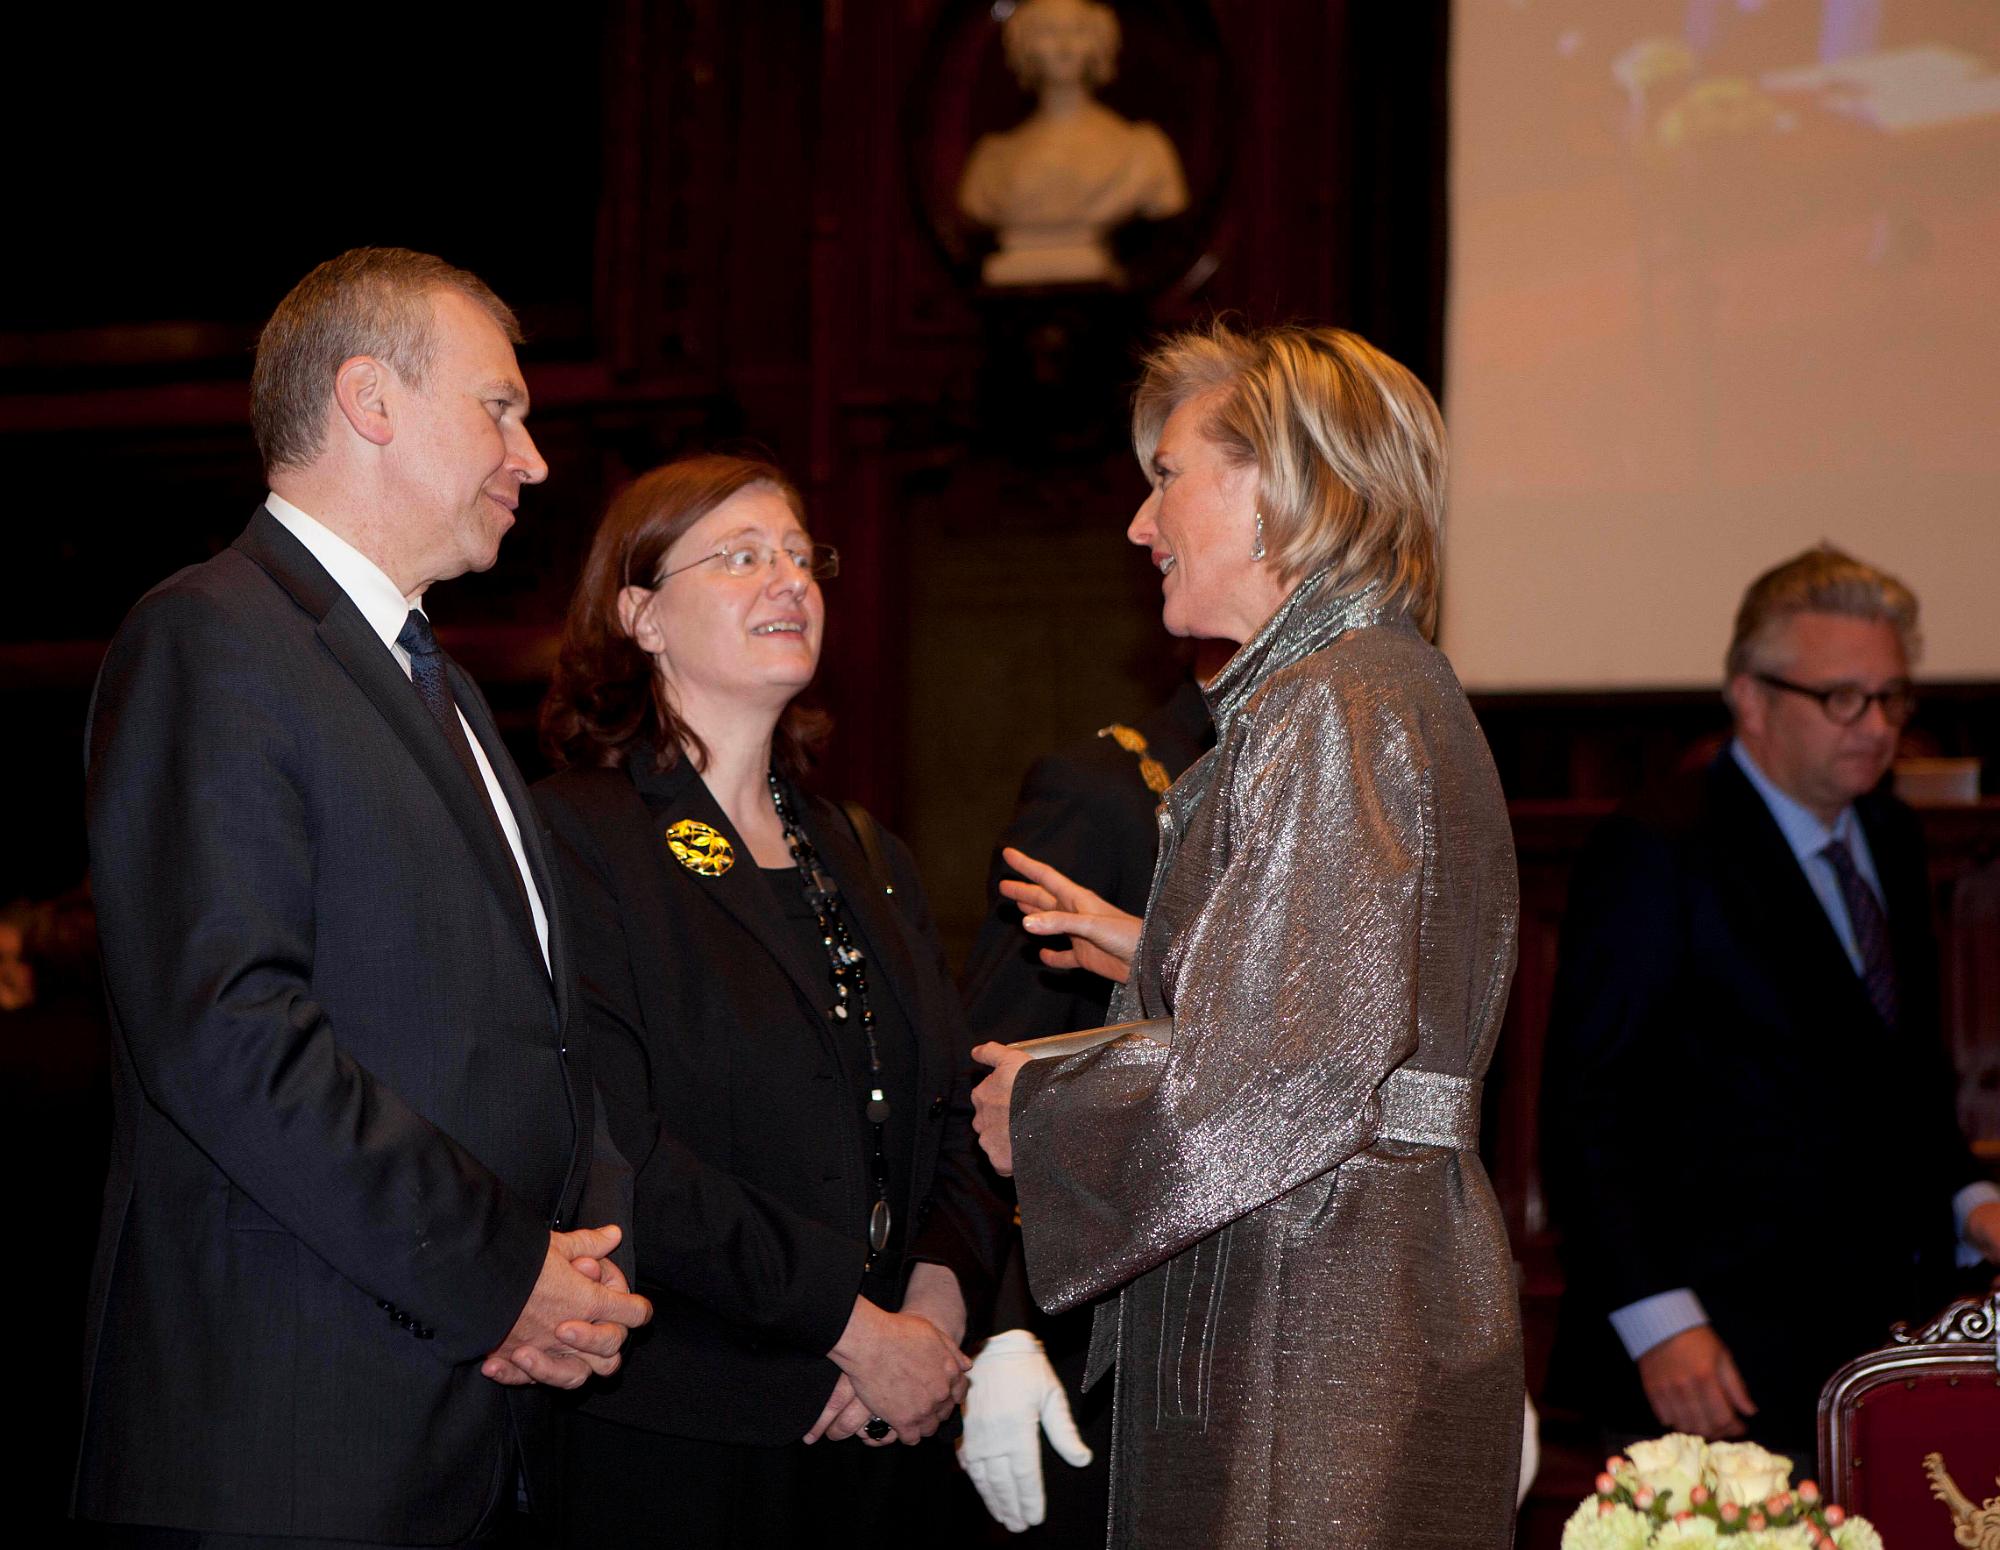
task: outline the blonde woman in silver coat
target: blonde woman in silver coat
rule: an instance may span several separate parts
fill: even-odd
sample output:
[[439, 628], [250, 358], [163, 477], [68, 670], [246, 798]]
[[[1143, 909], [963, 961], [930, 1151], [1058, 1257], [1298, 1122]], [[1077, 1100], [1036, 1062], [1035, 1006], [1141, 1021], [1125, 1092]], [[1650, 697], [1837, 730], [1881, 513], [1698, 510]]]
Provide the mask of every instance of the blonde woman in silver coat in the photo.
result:
[[1522, 1418], [1522, 1355], [1508, 1241], [1477, 1147], [1480, 1082], [1493, 1053], [1516, 952], [1517, 876], [1505, 806], [1487, 748], [1449, 663], [1427, 641], [1435, 616], [1445, 448], [1436, 404], [1411, 373], [1351, 333], [1290, 327], [1244, 335], [1220, 326], [1170, 339], [1150, 358], [1135, 406], [1134, 441], [1153, 488], [1128, 531], [1160, 568], [1168, 630], [1244, 643], [1207, 691], [1219, 741], [1164, 797], [1159, 862], [1142, 922], [1027, 857], [1009, 854], [1028, 930], [1068, 941], [1043, 957], [1120, 978], [1113, 1019], [1171, 1019], [1163, 1040], [1131, 1038], [1055, 1061], [988, 1044], [974, 1053], [994, 1070], [975, 1093], [982, 1145], [1016, 1181], [1033, 1291], [1051, 1311], [1100, 1298], [1091, 1374], [1118, 1367], [1111, 1544], [1470, 1550], [1510, 1544]]

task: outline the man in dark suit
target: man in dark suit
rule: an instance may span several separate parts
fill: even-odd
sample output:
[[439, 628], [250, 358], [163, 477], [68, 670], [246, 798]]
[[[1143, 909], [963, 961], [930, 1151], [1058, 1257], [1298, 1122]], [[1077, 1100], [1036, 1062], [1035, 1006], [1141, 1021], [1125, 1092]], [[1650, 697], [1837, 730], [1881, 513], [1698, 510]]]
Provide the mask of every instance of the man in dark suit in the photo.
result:
[[572, 1386], [614, 1367], [625, 1331], [648, 1314], [607, 1259], [619, 1232], [577, 1221], [595, 1131], [589, 1068], [566, 1034], [571, 997], [546, 836], [477, 688], [439, 651], [419, 604], [431, 583], [492, 565], [522, 491], [547, 473], [527, 430], [513, 316], [477, 277], [404, 249], [358, 249], [318, 267], [282, 302], [260, 338], [251, 400], [272, 494], [231, 548], [148, 593], [114, 639], [100, 675], [89, 735], [88, 818], [114, 1048], [114, 1149], [88, 1315], [85, 1424], [73, 1508], [128, 1545], [494, 1544], [508, 1536], [546, 1421], [533, 1383]]
[[[1051, 1318], [1033, 1306], [1017, 1244], [1002, 1283], [994, 1328], [973, 1368], [961, 1456], [995, 1518], [1012, 1530], [1035, 1529], [1034, 1542], [1078, 1546], [1102, 1544], [1106, 1519], [1111, 1406], [1109, 1382], [1084, 1396], [1082, 1381], [1091, 1325], [1088, 1309]], [[1190, 677], [1171, 698], [1133, 726], [1114, 724], [1087, 741], [1037, 760], [1024, 778], [1016, 811], [1000, 842], [1055, 867], [1129, 913], [1144, 913], [1157, 854], [1156, 808], [1164, 789], [1213, 744], [1213, 727], [1197, 681]], [[1103, 1024], [1114, 983], [1086, 970], [1049, 968], [1039, 957], [1043, 942], [1022, 930], [1020, 909], [998, 889], [1011, 874], [996, 848], [988, 879], [989, 912], [973, 945], [963, 977], [968, 1018], [977, 1039], [1009, 1042]], [[1205, 679], [1228, 661], [1228, 644], [1202, 641], [1197, 669]], [[1049, 1466], [1049, 1451], [1073, 1467]], [[1041, 1447], [1037, 1429], [1048, 1432], [1048, 1449]]]
[[1893, 1319], [1928, 1313], [1959, 1262], [2000, 1256], [2000, 1190], [1982, 1180], [1958, 1130], [1944, 1049], [1924, 849], [1915, 814], [1879, 789], [1910, 711], [1918, 603], [1899, 581], [1828, 547], [1781, 564], [1749, 588], [1726, 661], [1735, 739], [1713, 763], [1640, 798], [1597, 833], [1575, 871], [1562, 940], [1545, 1070], [1543, 1163], [1550, 1204], [1562, 1236], [1567, 1290], [1554, 1374], [1613, 1435], [1678, 1430], [1714, 1437], [1752, 1436], [1804, 1463], [1813, 1457], [1817, 1392], [1841, 1361], [1882, 1342]]

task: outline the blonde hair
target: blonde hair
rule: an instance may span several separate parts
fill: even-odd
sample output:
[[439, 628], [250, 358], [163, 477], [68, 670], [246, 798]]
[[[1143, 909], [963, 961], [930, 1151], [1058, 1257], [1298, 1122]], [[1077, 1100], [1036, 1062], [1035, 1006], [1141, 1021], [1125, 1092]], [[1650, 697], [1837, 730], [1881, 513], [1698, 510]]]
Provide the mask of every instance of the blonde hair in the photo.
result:
[[1256, 464], [1268, 559], [1288, 582], [1330, 567], [1325, 587], [1333, 593], [1354, 592], [1374, 583], [1429, 635], [1436, 623], [1446, 462], [1443, 420], [1430, 393], [1409, 370], [1350, 331], [1285, 325], [1241, 334], [1218, 320], [1206, 328], [1169, 336], [1148, 355], [1135, 399], [1132, 440], [1142, 466], [1149, 469], [1166, 421], [1184, 402], [1220, 390], [1200, 430], [1235, 462]]
[[1824, 542], [1768, 570], [1749, 586], [1739, 607], [1725, 661], [1726, 675], [1731, 678], [1781, 666], [1768, 659], [1772, 638], [1791, 618], [1803, 613], [1822, 613], [1887, 623], [1896, 630], [1907, 662], [1913, 666], [1921, 655], [1922, 641], [1918, 626], [1919, 604], [1913, 592], [1897, 578]]

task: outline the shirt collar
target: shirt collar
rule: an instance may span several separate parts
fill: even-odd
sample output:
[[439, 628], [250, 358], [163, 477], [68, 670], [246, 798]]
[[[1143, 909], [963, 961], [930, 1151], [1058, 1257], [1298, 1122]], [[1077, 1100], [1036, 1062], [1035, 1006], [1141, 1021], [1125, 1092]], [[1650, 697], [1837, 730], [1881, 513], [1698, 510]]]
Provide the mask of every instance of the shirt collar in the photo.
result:
[[1839, 840], [1852, 850], [1855, 815], [1852, 805], [1843, 808], [1832, 825], [1827, 825], [1816, 815], [1782, 790], [1761, 770], [1739, 741], [1731, 739], [1730, 755], [1763, 800], [1796, 857], [1801, 861], [1817, 856], [1830, 841]]
[[368, 558], [324, 524], [272, 492], [265, 497], [265, 508], [305, 547], [349, 597], [374, 632], [393, 650], [416, 600], [405, 598], [390, 578]]

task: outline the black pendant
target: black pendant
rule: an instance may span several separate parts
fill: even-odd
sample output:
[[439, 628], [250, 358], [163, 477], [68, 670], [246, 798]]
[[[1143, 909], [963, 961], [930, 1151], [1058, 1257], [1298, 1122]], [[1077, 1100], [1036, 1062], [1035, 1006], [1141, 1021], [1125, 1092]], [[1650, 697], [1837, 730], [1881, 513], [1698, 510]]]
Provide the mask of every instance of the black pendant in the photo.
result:
[[887, 1200], [877, 1200], [870, 1212], [868, 1239], [872, 1252], [879, 1254], [886, 1249], [892, 1229], [892, 1212]]
[[865, 1107], [865, 1117], [869, 1123], [879, 1125], [886, 1123], [890, 1113], [890, 1106], [880, 1089], [874, 1089]]

